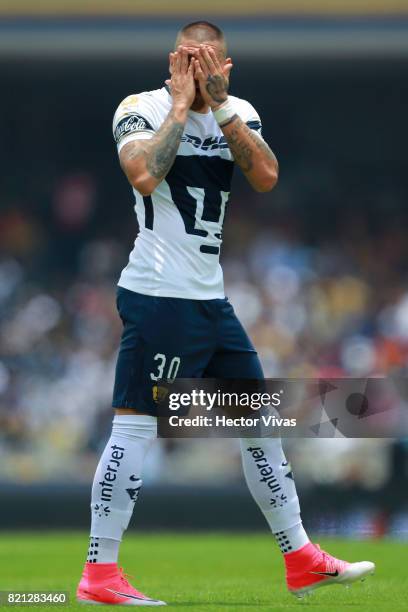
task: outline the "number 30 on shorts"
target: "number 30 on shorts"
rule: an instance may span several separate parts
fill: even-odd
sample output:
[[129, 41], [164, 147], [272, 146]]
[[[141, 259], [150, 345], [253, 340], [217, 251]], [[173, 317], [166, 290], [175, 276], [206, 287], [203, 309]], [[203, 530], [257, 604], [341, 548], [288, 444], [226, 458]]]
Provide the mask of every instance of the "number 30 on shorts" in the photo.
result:
[[180, 365], [181, 360], [179, 356], [174, 356], [170, 361], [166, 369], [168, 359], [165, 355], [161, 353], [157, 353], [154, 357], [154, 361], [157, 362], [157, 372], [151, 372], [150, 375], [151, 379], [155, 381], [165, 379], [170, 382], [173, 382], [177, 375]]

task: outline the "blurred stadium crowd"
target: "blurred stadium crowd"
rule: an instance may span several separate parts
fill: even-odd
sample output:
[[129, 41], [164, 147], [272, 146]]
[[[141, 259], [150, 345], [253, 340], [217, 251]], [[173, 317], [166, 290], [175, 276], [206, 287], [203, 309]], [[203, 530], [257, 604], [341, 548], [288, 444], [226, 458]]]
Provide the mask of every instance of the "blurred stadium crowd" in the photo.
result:
[[[6, 200], [0, 213], [0, 297], [1, 329], [0, 388], [0, 480], [24, 482], [55, 481], [89, 482], [112, 419], [110, 404], [116, 356], [121, 327], [115, 308], [115, 286], [138, 227], [132, 216], [132, 197], [129, 190], [126, 205], [130, 216], [122, 220], [120, 233], [105, 223], [100, 212], [101, 190], [107, 178], [84, 171], [56, 176], [48, 193], [35, 192], [25, 201]], [[233, 194], [227, 219], [223, 262], [227, 295], [257, 347], [267, 377], [324, 377], [405, 374], [408, 361], [408, 284], [405, 274], [408, 262], [403, 193], [392, 181], [379, 191], [360, 184], [359, 193], [347, 192], [338, 177], [302, 167], [302, 172], [285, 172], [278, 190], [260, 197], [241, 187]], [[390, 441], [380, 440], [291, 440], [290, 449], [300, 483], [354, 483], [372, 489], [382, 486], [390, 476]], [[150, 455], [146, 472], [147, 482], [212, 481], [216, 472], [220, 482], [241, 479], [238, 449], [235, 441], [159, 441]], [[305, 211], [311, 173], [319, 181], [321, 204]], [[32, 214], [40, 203], [41, 214]], [[316, 462], [316, 452], [324, 460]]]

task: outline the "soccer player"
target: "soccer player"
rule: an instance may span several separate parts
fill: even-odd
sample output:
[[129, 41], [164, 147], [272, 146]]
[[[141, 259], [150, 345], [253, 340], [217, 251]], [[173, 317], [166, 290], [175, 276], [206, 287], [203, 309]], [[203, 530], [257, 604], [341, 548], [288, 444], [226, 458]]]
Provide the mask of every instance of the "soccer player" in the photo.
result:
[[[151, 387], [160, 379], [203, 377], [263, 379], [263, 372], [256, 352], [224, 294], [222, 270], [219, 263], [222, 229], [234, 165], [238, 165], [253, 188], [260, 193], [270, 191], [278, 180], [278, 162], [262, 136], [260, 118], [250, 102], [227, 94], [232, 64], [221, 29], [207, 22], [202, 21], [186, 25], [178, 34], [174, 51], [169, 54], [170, 78], [162, 88], [129, 96], [119, 106], [113, 119], [113, 131], [122, 168], [132, 186], [136, 201], [136, 212], [140, 229], [128, 263], [119, 280], [117, 304], [124, 327], [117, 364], [113, 403], [115, 411], [111, 436], [98, 465], [92, 489], [92, 522], [88, 557], [77, 594], [80, 602], [146, 606], [166, 605], [161, 601], [147, 597], [132, 586], [117, 565], [120, 542], [127, 527], [142, 484], [142, 468], [145, 455], [157, 432], [156, 406]], [[372, 562], [349, 563], [332, 557], [310, 541], [302, 525], [298, 498], [290, 466], [286, 461], [279, 438], [241, 439], [242, 463], [248, 487], [263, 513], [283, 555], [289, 591], [300, 596], [322, 585], [352, 582], [375, 570]]]

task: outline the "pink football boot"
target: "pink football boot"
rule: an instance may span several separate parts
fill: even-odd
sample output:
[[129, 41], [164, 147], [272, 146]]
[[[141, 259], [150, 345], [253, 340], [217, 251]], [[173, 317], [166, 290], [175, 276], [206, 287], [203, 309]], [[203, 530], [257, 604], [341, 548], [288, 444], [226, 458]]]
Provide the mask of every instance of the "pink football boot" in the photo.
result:
[[122, 568], [119, 569], [115, 563], [94, 563], [86, 562], [84, 570], [77, 591], [77, 601], [80, 603], [101, 605], [105, 604], [110, 605], [155, 606], [160, 606], [167, 605], [163, 601], [152, 599], [137, 590], [129, 583], [124, 574]]
[[339, 584], [348, 585], [358, 580], [362, 580], [369, 574], [373, 574], [375, 569], [374, 563], [367, 561], [352, 563], [340, 560], [332, 556], [320, 549], [320, 547], [309, 542], [299, 550], [287, 553], [284, 556], [286, 568], [286, 580], [289, 591], [300, 598], [320, 587], [335, 584]]

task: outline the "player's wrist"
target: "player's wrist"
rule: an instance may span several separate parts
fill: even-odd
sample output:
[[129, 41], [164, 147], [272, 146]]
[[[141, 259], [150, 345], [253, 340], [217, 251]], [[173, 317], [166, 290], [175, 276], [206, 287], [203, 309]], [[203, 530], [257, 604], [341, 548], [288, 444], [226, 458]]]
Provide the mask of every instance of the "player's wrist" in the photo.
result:
[[214, 117], [219, 125], [221, 127], [232, 119], [236, 113], [236, 112], [230, 99], [227, 96], [227, 99], [216, 107], [212, 107], [212, 110]]
[[228, 95], [226, 95], [225, 99], [220, 102], [218, 101], [212, 104], [210, 104], [211, 108], [211, 109], [213, 112], [215, 111], [224, 105], [229, 99]]
[[183, 101], [174, 101], [173, 103], [172, 110], [173, 108], [173, 113], [179, 121], [186, 121], [189, 108], [189, 107], [187, 103]]

